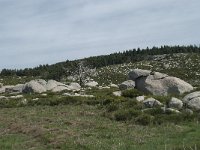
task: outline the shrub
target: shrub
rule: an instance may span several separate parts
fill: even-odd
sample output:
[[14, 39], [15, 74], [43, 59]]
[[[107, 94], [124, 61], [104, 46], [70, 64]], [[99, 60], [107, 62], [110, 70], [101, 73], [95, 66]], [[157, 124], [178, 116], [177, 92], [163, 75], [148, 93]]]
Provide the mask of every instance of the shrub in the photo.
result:
[[128, 89], [123, 91], [122, 92], [122, 96], [132, 98], [142, 95], [143, 94], [136, 89]]
[[148, 109], [144, 111], [144, 113], [154, 116], [159, 114], [163, 114], [163, 110], [160, 108], [151, 108], [153, 109]]
[[143, 125], [148, 125], [152, 123], [153, 123], [154, 117], [150, 115], [146, 114], [142, 114], [138, 116], [135, 120], [136, 123]]
[[125, 121], [131, 119], [131, 116], [129, 112], [124, 110], [120, 110], [116, 112], [114, 116], [115, 116], [115, 120], [118, 121]]
[[107, 109], [107, 112], [112, 112], [118, 110], [119, 106], [117, 104], [111, 103], [112, 104], [108, 105], [106, 109]]
[[122, 110], [118, 110], [115, 114], [114, 117], [115, 115], [115, 120], [120, 121], [125, 121], [130, 120], [134, 117], [136, 117], [140, 115], [141, 113], [141, 111], [136, 110], [132, 109], [124, 110], [120, 109]]

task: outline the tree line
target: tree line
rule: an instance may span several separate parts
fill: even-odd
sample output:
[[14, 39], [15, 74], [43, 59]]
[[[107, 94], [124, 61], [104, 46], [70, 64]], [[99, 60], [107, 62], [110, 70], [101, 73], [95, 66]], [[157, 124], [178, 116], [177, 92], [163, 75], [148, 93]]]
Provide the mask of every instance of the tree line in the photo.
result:
[[185, 46], [181, 46], [177, 45], [179, 46], [165, 46], [148, 48], [140, 49], [140, 48], [128, 50], [121, 52], [113, 53], [109, 55], [107, 55], [95, 56], [77, 60], [69, 61], [69, 60], [51, 65], [45, 64], [47, 65], [40, 65], [34, 68], [18, 69], [3, 69], [0, 74], [0, 76], [40, 76], [45, 79], [52, 79], [61, 80], [62, 77], [67, 77], [65, 76], [73, 75], [79, 67], [80, 62], [84, 62], [84, 65], [88, 66], [91, 68], [98, 68], [110, 65], [120, 64], [124, 63], [135, 62], [140, 61], [145, 59], [149, 56], [154, 55], [171, 54], [178, 53], [200, 53], [200, 46], [193, 45]]

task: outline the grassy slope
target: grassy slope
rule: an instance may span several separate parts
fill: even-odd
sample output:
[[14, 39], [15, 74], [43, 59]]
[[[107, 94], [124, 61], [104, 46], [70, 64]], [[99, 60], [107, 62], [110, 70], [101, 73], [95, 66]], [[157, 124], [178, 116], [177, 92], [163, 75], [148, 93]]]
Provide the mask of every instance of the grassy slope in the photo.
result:
[[[73, 105], [69, 105], [45, 106], [41, 106], [13, 108], [0, 108], [0, 149], [49, 149], [125, 149], [131, 149], [144, 150], [148, 149], [152, 150], [157, 149], [195, 149], [195, 145], [200, 150], [200, 127], [197, 122], [192, 121], [186, 124], [182, 123], [176, 125], [167, 123], [159, 126], [143, 126], [135, 125], [130, 121], [126, 123], [112, 120], [102, 115], [103, 113], [103, 109], [99, 109], [97, 105], [91, 106], [79, 104]], [[179, 54], [174, 56], [169, 55], [159, 60], [155, 59], [145, 60], [141, 62], [105, 67], [98, 70], [98, 76], [94, 79], [101, 83], [119, 83], [125, 80], [130, 69], [139, 68], [155, 70], [179, 77], [191, 83], [196, 86], [198, 86], [200, 82], [200, 71], [199, 67], [200, 59], [200, 54]], [[48, 99], [50, 99], [54, 105], [54, 100], [61, 95], [52, 95], [45, 99], [38, 95], [24, 95], [28, 100], [33, 98], [40, 97], [42, 102], [41, 105], [46, 105]], [[5, 78], [3, 82], [9, 84], [23, 83], [30, 80], [28, 77], [22, 79], [10, 78]], [[95, 90], [88, 93], [100, 97], [100, 98], [110, 96], [106, 91], [95, 91]], [[14, 104], [2, 102], [1, 107], [18, 104], [17, 100]]]
[[113, 121], [101, 116], [101, 111], [94, 106], [82, 105], [69, 105], [65, 106], [56, 106], [52, 107], [48, 106], [41, 106], [18, 108], [4, 108], [0, 110], [0, 129], [1, 133], [0, 138], [0, 145], [1, 149], [32, 149], [105, 149], [125, 149], [123, 150], [132, 149], [143, 150], [150, 149], [150, 150], [167, 148], [168, 149], [180, 149], [192, 147], [194, 150], [195, 144], [199, 144], [200, 134], [200, 127], [196, 122], [186, 125], [175, 125], [171, 124], [159, 126], [140, 126], [127, 123]]

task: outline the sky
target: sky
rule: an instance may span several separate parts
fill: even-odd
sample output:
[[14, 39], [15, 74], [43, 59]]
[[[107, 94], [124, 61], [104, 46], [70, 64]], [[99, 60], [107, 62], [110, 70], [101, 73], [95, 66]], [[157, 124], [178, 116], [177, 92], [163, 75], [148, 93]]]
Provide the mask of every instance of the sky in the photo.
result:
[[72, 60], [92, 56], [107, 54], [140, 47], [141, 48], [165, 45], [189, 45], [191, 44], [200, 45], [200, 0], [0, 0], [0, 69], [6, 68], [11, 69], [17, 69], [37, 66], [40, 64], [51, 64], [67, 60]]

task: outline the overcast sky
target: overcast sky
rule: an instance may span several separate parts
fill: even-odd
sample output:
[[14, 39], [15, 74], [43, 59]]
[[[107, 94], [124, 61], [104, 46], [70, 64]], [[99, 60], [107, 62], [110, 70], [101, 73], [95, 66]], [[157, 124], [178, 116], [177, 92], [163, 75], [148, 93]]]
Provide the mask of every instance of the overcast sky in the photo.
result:
[[70, 60], [90, 56], [111, 53], [139, 47], [167, 45], [177, 45], [200, 44], [200, 0], [0, 0], [0, 69], [5, 68], [18, 68], [33, 67], [42, 64], [51, 64], [69, 59]]

